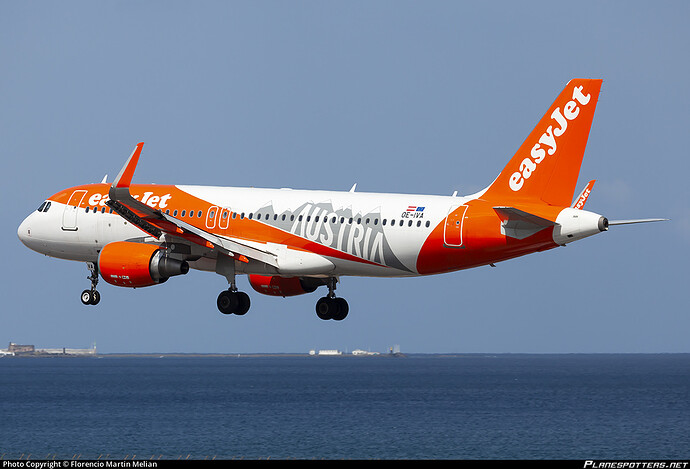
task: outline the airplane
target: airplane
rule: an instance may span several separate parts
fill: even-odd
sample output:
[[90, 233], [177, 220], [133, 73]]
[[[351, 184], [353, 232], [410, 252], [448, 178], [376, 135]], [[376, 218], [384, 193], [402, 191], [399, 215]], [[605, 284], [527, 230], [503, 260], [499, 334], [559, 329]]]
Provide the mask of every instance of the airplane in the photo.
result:
[[350, 310], [346, 299], [335, 295], [336, 285], [346, 276], [385, 277], [424, 276], [484, 266], [561, 246], [608, 230], [611, 225], [663, 221], [659, 218], [612, 221], [597, 213], [582, 210], [595, 182], [591, 180], [573, 202], [573, 197], [602, 82], [598, 79], [572, 79], [565, 87], [496, 179], [482, 191], [466, 196], [391, 194], [356, 192], [356, 184], [348, 191], [305, 190], [145, 184], [131, 184], [144, 142], [138, 144], [113, 182], [73, 186], [48, 197], [18, 228], [18, 237], [29, 249], [57, 258], [85, 262], [90, 272], [91, 287], [82, 292], [81, 300], [84, 305], [98, 305], [101, 296], [96, 288], [100, 277], [113, 286], [136, 288], [156, 285], [194, 269], [223, 275], [230, 286], [217, 297], [217, 308], [224, 314], [245, 315], [251, 306], [248, 294], [237, 289], [236, 275], [247, 275], [251, 287], [261, 294], [286, 297], [310, 293], [325, 285], [329, 292], [315, 303], [317, 316], [324, 320], [343, 320]]

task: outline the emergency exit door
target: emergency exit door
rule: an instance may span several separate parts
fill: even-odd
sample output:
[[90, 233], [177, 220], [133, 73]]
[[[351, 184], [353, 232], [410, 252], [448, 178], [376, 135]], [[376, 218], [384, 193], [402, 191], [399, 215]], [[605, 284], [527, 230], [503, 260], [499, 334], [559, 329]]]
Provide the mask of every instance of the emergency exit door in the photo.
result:
[[463, 205], [463, 206], [452, 207], [447, 216], [444, 231], [444, 244], [448, 246], [457, 247], [461, 247], [463, 243], [463, 236], [464, 217], [468, 206]]

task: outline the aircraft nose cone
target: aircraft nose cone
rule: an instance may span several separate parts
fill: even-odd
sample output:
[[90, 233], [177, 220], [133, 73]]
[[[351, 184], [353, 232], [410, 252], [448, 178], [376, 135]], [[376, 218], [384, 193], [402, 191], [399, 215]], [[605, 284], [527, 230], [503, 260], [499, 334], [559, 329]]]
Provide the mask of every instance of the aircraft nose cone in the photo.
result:
[[[17, 234], [21, 242], [27, 247], [33, 250], [37, 250], [37, 247], [41, 240], [35, 237], [36, 233], [34, 233], [36, 226], [36, 220], [32, 218], [35, 214], [31, 214], [22, 221], [17, 230]], [[32, 227], [34, 228], [32, 232]]]
[[19, 226], [17, 232], [18, 237], [23, 244], [27, 245], [28, 242], [31, 236], [31, 232], [29, 220], [32, 217], [30, 216], [25, 218]]

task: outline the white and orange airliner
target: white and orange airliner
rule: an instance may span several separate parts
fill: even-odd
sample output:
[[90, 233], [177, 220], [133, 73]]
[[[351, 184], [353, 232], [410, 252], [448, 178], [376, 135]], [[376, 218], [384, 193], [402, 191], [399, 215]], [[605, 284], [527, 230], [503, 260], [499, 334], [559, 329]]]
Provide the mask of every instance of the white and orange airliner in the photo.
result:
[[111, 285], [136, 288], [158, 284], [192, 269], [215, 272], [227, 278], [230, 288], [218, 295], [217, 308], [224, 314], [244, 315], [250, 307], [249, 295], [236, 289], [236, 274], [247, 274], [252, 287], [259, 293], [283, 297], [309, 293], [324, 285], [329, 292], [315, 303], [318, 318], [341, 320], [348, 314], [348, 302], [335, 295], [336, 285], [343, 276], [395, 277], [430, 275], [486, 265], [553, 248], [605, 231], [610, 225], [654, 221], [661, 219], [609, 221], [603, 216], [583, 210], [594, 180], [572, 201], [602, 81], [590, 79], [576, 79], [569, 82], [504, 169], [486, 189], [468, 196], [385, 194], [350, 191], [322, 191], [145, 184], [130, 184], [144, 144], [139, 143], [112, 184], [105, 182], [67, 188], [48, 198], [18, 228], [19, 239], [29, 248], [49, 256], [85, 262], [90, 272], [91, 288], [83, 291], [81, 301], [94, 306], [101, 299], [96, 287], [100, 276]]

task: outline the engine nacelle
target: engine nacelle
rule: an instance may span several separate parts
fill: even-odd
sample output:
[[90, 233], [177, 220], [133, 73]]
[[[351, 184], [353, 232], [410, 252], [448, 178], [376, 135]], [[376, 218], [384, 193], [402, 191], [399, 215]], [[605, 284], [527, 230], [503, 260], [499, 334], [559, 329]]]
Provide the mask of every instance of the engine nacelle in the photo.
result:
[[294, 296], [314, 292], [318, 286], [327, 284], [325, 280], [317, 278], [303, 277], [304, 278], [296, 277], [266, 276], [262, 275], [252, 274], [248, 276], [250, 284], [255, 291], [266, 295], [287, 297], [288, 296]]
[[166, 255], [165, 251], [154, 245], [122, 241], [110, 243], [104, 246], [99, 255], [98, 266], [102, 277], [106, 282], [116, 286], [133, 287], [133, 288], [149, 286], [165, 282], [171, 276], [186, 274], [190, 268], [187, 262], [171, 258]]

